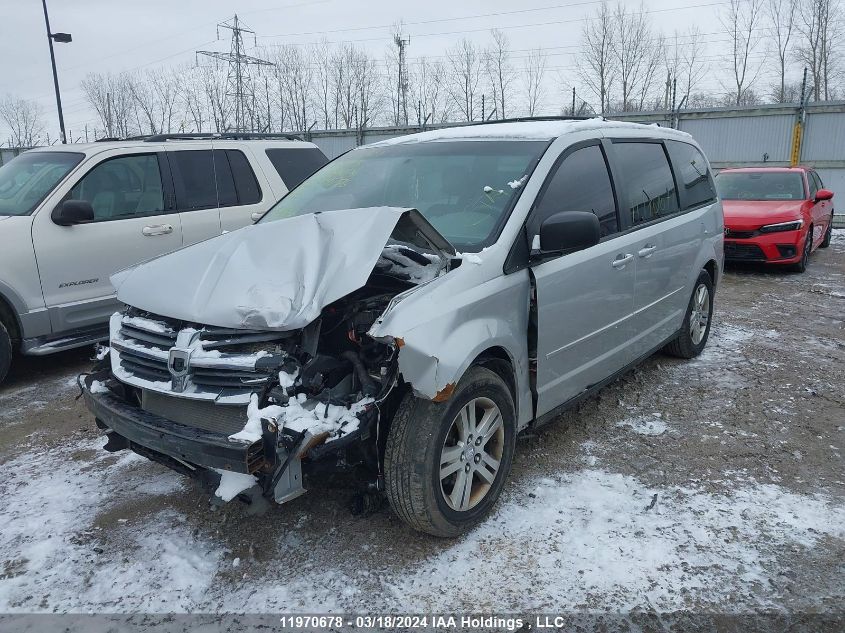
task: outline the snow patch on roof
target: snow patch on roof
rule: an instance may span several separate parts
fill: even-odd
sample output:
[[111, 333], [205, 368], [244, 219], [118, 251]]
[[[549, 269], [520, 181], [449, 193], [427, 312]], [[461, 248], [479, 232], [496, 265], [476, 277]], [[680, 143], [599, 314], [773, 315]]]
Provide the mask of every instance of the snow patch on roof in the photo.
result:
[[669, 128], [658, 128], [641, 124], [606, 120], [600, 117], [583, 120], [570, 120], [526, 121], [469, 125], [444, 128], [387, 139], [367, 146], [375, 147], [422, 142], [467, 139], [482, 139], [549, 140], [569, 133], [593, 130], [601, 131], [608, 130], [638, 130], [642, 131], [658, 129], [667, 135], [689, 138], [688, 134]]

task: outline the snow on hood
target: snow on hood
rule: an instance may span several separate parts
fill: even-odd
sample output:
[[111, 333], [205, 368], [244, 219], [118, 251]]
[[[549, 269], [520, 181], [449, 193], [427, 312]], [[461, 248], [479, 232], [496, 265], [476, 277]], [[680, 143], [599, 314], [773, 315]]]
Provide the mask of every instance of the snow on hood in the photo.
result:
[[11, 216], [8, 216], [0, 215], [0, 221], [4, 220], [9, 218]]
[[406, 242], [414, 241], [447, 256], [455, 255], [454, 248], [415, 210], [391, 207], [375, 207], [314, 213], [245, 227], [115, 274], [111, 279], [120, 302], [157, 314], [181, 320], [228, 328], [291, 330], [304, 327], [317, 318], [324, 307], [364, 285], [391, 236]]

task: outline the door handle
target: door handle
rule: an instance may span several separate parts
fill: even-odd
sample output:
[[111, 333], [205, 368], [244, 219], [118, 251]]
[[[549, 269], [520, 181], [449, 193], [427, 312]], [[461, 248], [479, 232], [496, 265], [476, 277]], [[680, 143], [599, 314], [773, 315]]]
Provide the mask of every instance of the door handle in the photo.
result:
[[647, 258], [651, 256], [655, 251], [657, 247], [656, 246], [648, 244], [638, 251], [639, 257], [643, 258]]
[[623, 255], [619, 254], [612, 262], [611, 265], [617, 269], [621, 269], [625, 267], [629, 262], [633, 260], [633, 254], [627, 254]]
[[251, 217], [252, 221], [255, 222], [259, 220], [264, 214], [260, 212], [252, 212]]
[[142, 229], [142, 234], [145, 236], [155, 236], [160, 235], [169, 234], [173, 232], [173, 226], [168, 224], [159, 225], [147, 226]]

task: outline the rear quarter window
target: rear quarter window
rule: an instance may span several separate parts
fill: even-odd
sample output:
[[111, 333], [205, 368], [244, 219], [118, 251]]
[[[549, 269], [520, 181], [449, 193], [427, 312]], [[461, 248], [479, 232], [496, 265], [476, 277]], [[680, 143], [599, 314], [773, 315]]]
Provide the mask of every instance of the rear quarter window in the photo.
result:
[[277, 172], [289, 190], [295, 187], [327, 163], [328, 159], [319, 148], [272, 148], [266, 150], [266, 154]]
[[707, 161], [700, 151], [694, 146], [685, 142], [667, 140], [666, 144], [675, 172], [677, 182], [680, 189], [680, 198], [683, 210], [689, 209], [716, 201], [717, 196], [714, 182]]

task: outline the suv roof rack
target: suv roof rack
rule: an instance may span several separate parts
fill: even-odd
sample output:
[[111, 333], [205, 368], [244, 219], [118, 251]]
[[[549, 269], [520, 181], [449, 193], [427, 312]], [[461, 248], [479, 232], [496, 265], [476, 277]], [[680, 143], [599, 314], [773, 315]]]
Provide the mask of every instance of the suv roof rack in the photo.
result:
[[291, 134], [281, 133], [262, 133], [240, 132], [224, 132], [220, 133], [167, 133], [133, 137], [129, 140], [142, 140], [146, 142], [159, 142], [171, 140], [266, 140], [279, 139], [301, 141], [302, 138]]
[[597, 117], [583, 116], [556, 116], [551, 115], [547, 116], [540, 116], [518, 117], [502, 119], [479, 121], [470, 122], [470, 125], [480, 125], [502, 123], [529, 122], [560, 121], [572, 121], [587, 120]]

